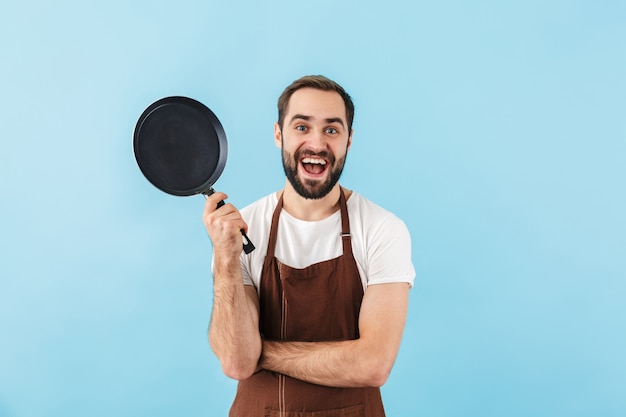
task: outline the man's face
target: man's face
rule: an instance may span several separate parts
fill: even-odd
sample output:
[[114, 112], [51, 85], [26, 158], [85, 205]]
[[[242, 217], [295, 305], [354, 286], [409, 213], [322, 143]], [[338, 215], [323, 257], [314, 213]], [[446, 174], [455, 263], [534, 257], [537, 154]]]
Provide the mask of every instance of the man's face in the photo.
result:
[[344, 102], [340, 95], [333, 91], [325, 91], [309, 88], [296, 90], [290, 98], [282, 129], [277, 123], [275, 126], [275, 140], [278, 147], [282, 149], [283, 166], [288, 180], [298, 194], [307, 199], [320, 199], [327, 195], [338, 182], [345, 163], [346, 154], [351, 142], [351, 133], [348, 129]]

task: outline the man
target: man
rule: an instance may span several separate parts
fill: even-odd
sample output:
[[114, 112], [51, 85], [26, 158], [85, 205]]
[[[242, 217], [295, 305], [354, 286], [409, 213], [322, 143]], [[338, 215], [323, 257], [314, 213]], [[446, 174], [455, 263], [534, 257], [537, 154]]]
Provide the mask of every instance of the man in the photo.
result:
[[[351, 98], [340, 85], [322, 76], [307, 76], [293, 82], [278, 99], [279, 115], [273, 131], [276, 146], [281, 149], [286, 180], [284, 189], [260, 200], [240, 212], [229, 203], [216, 210], [217, 203], [228, 197], [219, 191], [207, 199], [202, 219], [213, 243], [214, 302], [209, 333], [210, 344], [226, 375], [239, 381], [236, 397], [230, 412], [230, 416], [385, 416], [380, 391], [391, 370], [399, 347], [407, 313], [408, 293], [415, 274], [411, 259], [410, 237], [404, 223], [392, 214], [368, 201], [357, 193], [342, 188], [338, 182], [352, 141], [354, 108]], [[242, 253], [242, 228], [253, 240], [258, 248], [248, 255]]]

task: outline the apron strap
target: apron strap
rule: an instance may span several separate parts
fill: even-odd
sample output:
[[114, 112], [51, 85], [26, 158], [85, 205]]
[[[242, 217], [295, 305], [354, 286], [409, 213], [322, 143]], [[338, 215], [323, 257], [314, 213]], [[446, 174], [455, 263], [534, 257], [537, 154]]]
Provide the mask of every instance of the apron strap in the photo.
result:
[[343, 187], [340, 187], [340, 200], [339, 198], [340, 206], [341, 218], [342, 226], [342, 230], [341, 234], [343, 249], [343, 256], [348, 255], [353, 257], [352, 250], [349, 218], [348, 214], [347, 203]]

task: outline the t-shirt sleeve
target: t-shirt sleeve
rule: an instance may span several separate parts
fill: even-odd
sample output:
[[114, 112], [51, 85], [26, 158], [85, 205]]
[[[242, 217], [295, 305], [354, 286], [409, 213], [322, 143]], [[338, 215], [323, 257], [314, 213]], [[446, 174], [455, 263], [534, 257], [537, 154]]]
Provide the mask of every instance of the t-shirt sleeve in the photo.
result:
[[[253, 274], [255, 258], [258, 254], [259, 249], [255, 249], [251, 254], [247, 254], [243, 251], [241, 252], [240, 259], [240, 264], [242, 275], [244, 285], [250, 285], [254, 286]], [[244, 220], [249, 226], [248, 234], [251, 236], [258, 236], [259, 216], [254, 209], [255, 206], [250, 205], [240, 210], [241, 214]], [[258, 241], [255, 245], [259, 246]]]
[[415, 272], [411, 258], [412, 254], [410, 237], [409, 232], [404, 222], [394, 215], [389, 215], [376, 227], [372, 231], [372, 235], [368, 241], [367, 255], [368, 263], [368, 285], [372, 285], [399, 282], [407, 282], [412, 287], [414, 282]]
[[251, 274], [251, 268], [250, 257], [245, 255], [242, 251], [242, 255], [240, 257], [240, 261], [241, 269], [243, 280], [244, 285], [254, 285]]

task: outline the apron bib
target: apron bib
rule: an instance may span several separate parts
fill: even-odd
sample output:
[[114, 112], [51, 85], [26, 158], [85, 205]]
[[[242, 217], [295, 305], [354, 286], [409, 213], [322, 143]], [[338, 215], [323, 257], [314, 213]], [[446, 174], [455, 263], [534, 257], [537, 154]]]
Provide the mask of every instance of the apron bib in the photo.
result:
[[[317, 263], [301, 269], [292, 268], [278, 261], [274, 256], [279, 218], [284, 203], [281, 195], [273, 215], [267, 253], [262, 270], [260, 288], [260, 329], [262, 337], [267, 340], [301, 341], [306, 342], [350, 340], [358, 339], [358, 318], [363, 295], [363, 287], [352, 251], [349, 220], [345, 195], [341, 188], [340, 202], [343, 254], [337, 258]], [[332, 388], [309, 383], [277, 373], [263, 370], [238, 383], [237, 393], [229, 415], [237, 417], [385, 417], [379, 388]]]

